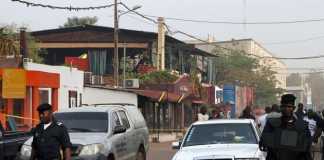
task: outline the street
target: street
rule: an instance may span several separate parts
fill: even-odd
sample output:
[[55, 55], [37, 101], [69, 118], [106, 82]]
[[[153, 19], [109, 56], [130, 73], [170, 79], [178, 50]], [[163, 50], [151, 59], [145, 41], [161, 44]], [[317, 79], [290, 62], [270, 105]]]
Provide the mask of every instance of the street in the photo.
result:
[[176, 150], [172, 150], [171, 146], [171, 142], [163, 142], [161, 143], [152, 143], [150, 144], [150, 148], [148, 154], [148, 160], [171, 160], [172, 156], [176, 153]]

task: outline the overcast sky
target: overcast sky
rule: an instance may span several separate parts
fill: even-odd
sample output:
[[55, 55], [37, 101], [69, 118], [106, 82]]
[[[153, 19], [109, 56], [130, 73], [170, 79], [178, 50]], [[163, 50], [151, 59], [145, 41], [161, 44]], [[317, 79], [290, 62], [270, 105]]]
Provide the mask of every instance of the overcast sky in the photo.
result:
[[[136, 0], [121, 0], [131, 7], [135, 5], [142, 5], [142, 8], [138, 11], [144, 14], [180, 18], [219, 21], [247, 21], [285, 21], [324, 18], [324, 0]], [[324, 36], [324, 22], [301, 23], [297, 24], [267, 25], [235, 25], [215, 24], [195, 23], [172, 21], [165, 22], [174, 28], [187, 32], [202, 38], [207, 38], [208, 33], [212, 35], [219, 41], [225, 40], [245, 38], [252, 38], [264, 45], [269, 50], [278, 57], [291, 57], [310, 56], [324, 54], [324, 38], [299, 43], [275, 45], [267, 45], [267, 43], [276, 42], [301, 40], [320, 36]], [[99, 19], [98, 25], [108, 26], [112, 26], [113, 22], [113, 13], [112, 9], [108, 9], [89, 11], [84, 11], [74, 12], [34, 7], [30, 7], [10, 0], [1, 0], [0, 5], [0, 24], [6, 24], [15, 23], [19, 25], [27, 25], [32, 31], [45, 29], [56, 28], [64, 23], [68, 17], [75, 16], [97, 16]], [[137, 16], [131, 14], [122, 16], [119, 27], [139, 30], [152, 31], [156, 31], [158, 27]], [[112, 0], [28, 0], [26, 1], [61, 6], [96, 6], [112, 3]], [[297, 67], [324, 67], [324, 59], [320, 59], [299, 61], [285, 61], [290, 68]], [[178, 38], [188, 40], [190, 38], [173, 35]]]

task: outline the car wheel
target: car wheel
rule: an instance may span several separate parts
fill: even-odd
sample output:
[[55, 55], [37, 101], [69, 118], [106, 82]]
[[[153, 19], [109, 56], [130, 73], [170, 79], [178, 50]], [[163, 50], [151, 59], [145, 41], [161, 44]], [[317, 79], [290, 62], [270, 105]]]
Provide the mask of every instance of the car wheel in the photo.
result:
[[138, 152], [136, 156], [136, 160], [146, 160], [146, 155], [145, 151], [143, 147], [141, 147]]

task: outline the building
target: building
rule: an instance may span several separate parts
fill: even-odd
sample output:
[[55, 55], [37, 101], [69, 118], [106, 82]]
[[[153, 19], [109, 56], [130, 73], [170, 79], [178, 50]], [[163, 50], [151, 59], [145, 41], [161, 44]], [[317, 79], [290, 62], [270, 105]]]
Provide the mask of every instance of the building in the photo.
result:
[[[24, 68], [27, 70], [39, 71], [44, 72], [59, 74], [60, 77], [59, 82], [60, 85], [58, 91], [58, 110], [80, 106], [82, 103], [84, 95], [83, 96], [84, 76], [84, 72], [79, 70], [75, 68], [63, 66], [55, 66], [33, 63], [28, 62], [24, 64]], [[51, 95], [51, 91], [49, 88], [43, 87], [44, 88], [40, 88], [41, 93], [43, 93], [46, 99], [47, 97], [46, 95]], [[51, 101], [51, 97], [48, 97], [48, 102], [50, 103]]]
[[[276, 76], [277, 82], [278, 80], [277, 85], [276, 87], [284, 89], [286, 89], [286, 78], [287, 68], [286, 64], [282, 61], [278, 59], [272, 58], [271, 57], [274, 57], [274, 55], [260, 44], [254, 40], [252, 39], [246, 39], [234, 40], [234, 39], [230, 41], [221, 41], [206, 43], [193, 42], [197, 48], [198, 48], [207, 52], [212, 53], [219, 51], [218, 49], [226, 48], [236, 50], [243, 51], [247, 54], [254, 57], [254, 58], [263, 57], [269, 57], [269, 58], [261, 58], [260, 60], [260, 64], [263, 65], [270, 66], [273, 71], [277, 72]], [[217, 48], [218, 45], [221, 48]]]
[[297, 100], [295, 100], [299, 103], [302, 103], [307, 106], [312, 107], [312, 92], [310, 87], [306, 80], [307, 77], [304, 75], [296, 73], [291, 73], [287, 78], [287, 88], [286, 92], [289, 93], [294, 94], [297, 98]]
[[[194, 45], [186, 43], [167, 35], [165, 37], [165, 57], [158, 60], [158, 33], [123, 29], [119, 29], [119, 77], [121, 77], [125, 68], [126, 75], [138, 74], [141, 75], [157, 70], [159, 64], [165, 64], [165, 70], [170, 71], [181, 77], [176, 82], [168, 84], [157, 84], [150, 86], [131, 86], [132, 89], [125, 90], [112, 86], [114, 66], [113, 64], [114, 54], [113, 28], [97, 26], [86, 25], [76, 27], [45, 30], [30, 33], [32, 34], [38, 42], [39, 47], [47, 50], [47, 54], [44, 55], [45, 63], [53, 65], [67, 65], [79, 68], [85, 72], [85, 81], [86, 86], [83, 91], [84, 97], [82, 102], [86, 104], [99, 103], [136, 103], [143, 113], [150, 129], [162, 129], [165, 131], [182, 131], [185, 127], [190, 125], [195, 119], [199, 106], [206, 103], [215, 102], [208, 97], [213, 97], [215, 92], [209, 87], [205, 87], [199, 91], [202, 94], [198, 95], [198, 91], [193, 91], [193, 85], [188, 75], [195, 70], [200, 77], [200, 82], [210, 84], [214, 83], [215, 78], [212, 58], [216, 57], [209, 53], [194, 47]], [[164, 63], [157, 61], [164, 59]], [[120, 78], [120, 83], [124, 79]]]
[[108, 87], [91, 85], [85, 85], [83, 92], [84, 93], [83, 104], [87, 105], [88, 104], [96, 104], [115, 103], [122, 103], [133, 104], [137, 106], [138, 106], [138, 98], [137, 94], [133, 92], [126, 89], [120, 89]]
[[[69, 28], [62, 28], [38, 31], [32, 32], [31, 35], [38, 41], [37, 45], [41, 48], [46, 49], [48, 53], [44, 56], [46, 64], [55, 65], [66, 65], [80, 64], [80, 59], [76, 58], [86, 54], [86, 62], [82, 61], [82, 67], [78, 67], [90, 72], [93, 75], [102, 77], [98, 78], [103, 80], [99, 84], [111, 85], [114, 68], [113, 62], [114, 56], [114, 37], [113, 39], [114, 28], [86, 25]], [[156, 70], [158, 63], [158, 49], [157, 45], [158, 34], [153, 32], [149, 32], [123, 29], [119, 29], [119, 74], [123, 73], [123, 69], [125, 68], [127, 74], [137, 72], [143, 68], [143, 66], [148, 66]], [[210, 59], [214, 56], [191, 45], [167, 35], [165, 37], [165, 69], [178, 72], [180, 74], [187, 73], [191, 73], [192, 69], [197, 69], [201, 72], [203, 82], [211, 82], [214, 78]], [[83, 64], [88, 62], [88, 68]], [[75, 58], [72, 64], [71, 58]]]

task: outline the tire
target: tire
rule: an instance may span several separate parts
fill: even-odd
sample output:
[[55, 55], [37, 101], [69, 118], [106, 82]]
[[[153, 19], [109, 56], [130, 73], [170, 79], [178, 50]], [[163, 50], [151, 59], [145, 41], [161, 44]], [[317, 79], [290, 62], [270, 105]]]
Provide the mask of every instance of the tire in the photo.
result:
[[146, 153], [144, 148], [142, 147], [141, 146], [137, 153], [136, 158], [136, 160], [146, 160]]

